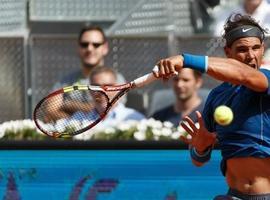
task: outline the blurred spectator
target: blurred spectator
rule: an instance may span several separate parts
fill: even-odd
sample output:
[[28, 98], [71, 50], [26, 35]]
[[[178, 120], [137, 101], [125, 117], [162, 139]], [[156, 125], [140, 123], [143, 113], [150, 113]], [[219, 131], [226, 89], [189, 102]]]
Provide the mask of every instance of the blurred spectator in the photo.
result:
[[[62, 78], [62, 80], [57, 83], [53, 86], [53, 90], [55, 90], [67, 86], [74, 85], [89, 84], [89, 76], [91, 71], [96, 67], [103, 65], [105, 57], [109, 53], [109, 48], [107, 39], [103, 31], [100, 27], [96, 26], [88, 26], [83, 28], [82, 28], [79, 34], [78, 41], [78, 51], [81, 62], [81, 67]], [[83, 100], [79, 105], [78, 100], [76, 102], [77, 107], [73, 105], [75, 104], [71, 104], [72, 106], [66, 108], [65, 110], [61, 109], [61, 104], [55, 105], [53, 109], [56, 115], [51, 117], [57, 119], [71, 116], [75, 112], [79, 110], [86, 111], [88, 103]], [[121, 74], [117, 74], [117, 83], [121, 84], [126, 82], [124, 78]], [[63, 101], [72, 101], [73, 97], [65, 94], [63, 97]], [[125, 103], [125, 97], [121, 100]], [[52, 112], [51, 115], [54, 115]]]
[[[108, 126], [112, 126], [119, 123], [120, 122], [128, 120], [140, 120], [145, 118], [144, 115], [133, 109], [126, 107], [125, 106], [120, 100], [113, 105], [113, 107], [103, 121], [97, 126], [103, 126], [101, 127]], [[106, 67], [103, 66], [93, 69], [90, 75], [90, 84], [93, 85], [99, 86], [110, 85], [116, 85], [117, 83], [117, 75], [113, 69]], [[104, 109], [104, 101], [102, 101], [104, 96], [102, 95], [96, 96], [99, 95], [95, 93], [95, 97], [93, 101], [95, 108], [89, 112], [84, 112], [80, 111], [75, 113], [74, 114], [71, 118], [71, 120], [81, 120], [90, 118], [87, 116], [99, 115], [103, 113]], [[117, 91], [115, 92], [108, 92], [107, 94], [109, 98], [114, 96]]]
[[225, 19], [227, 19], [231, 14], [236, 13], [247, 14], [251, 16], [259, 22], [259, 24], [268, 29], [270, 29], [270, 4], [266, 1], [268, 0], [242, 0], [240, 5], [235, 8], [236, 9], [225, 10], [220, 12], [216, 12], [216, 16], [214, 16], [215, 21], [212, 28], [213, 28], [213, 34], [218, 37], [222, 34], [223, 26], [225, 23]]
[[163, 122], [168, 120], [176, 126], [178, 126], [183, 117], [188, 116], [192, 119], [196, 121], [197, 119], [195, 112], [196, 110], [203, 111], [204, 101], [200, 96], [198, 92], [202, 86], [203, 82], [201, 73], [197, 71], [187, 68], [183, 68], [179, 74], [172, 79], [172, 85], [176, 99], [174, 104], [164, 108], [154, 113], [152, 117]]
[[194, 27], [195, 32], [198, 33], [205, 33], [209, 32], [209, 28], [213, 21], [213, 19], [211, 13], [212, 9], [220, 3], [220, 0], [201, 0], [199, 1], [195, 0], [191, 0], [190, 2], [191, 16], [191, 20]]

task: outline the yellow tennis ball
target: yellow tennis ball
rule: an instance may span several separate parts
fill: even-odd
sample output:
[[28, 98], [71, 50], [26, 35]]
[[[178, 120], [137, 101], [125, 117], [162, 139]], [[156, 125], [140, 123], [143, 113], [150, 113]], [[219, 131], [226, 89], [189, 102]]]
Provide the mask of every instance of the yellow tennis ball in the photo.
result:
[[224, 105], [220, 105], [222, 106], [219, 106], [215, 109], [214, 114], [214, 118], [217, 123], [223, 126], [229, 125], [232, 122], [233, 118], [233, 114], [232, 110], [228, 107]]

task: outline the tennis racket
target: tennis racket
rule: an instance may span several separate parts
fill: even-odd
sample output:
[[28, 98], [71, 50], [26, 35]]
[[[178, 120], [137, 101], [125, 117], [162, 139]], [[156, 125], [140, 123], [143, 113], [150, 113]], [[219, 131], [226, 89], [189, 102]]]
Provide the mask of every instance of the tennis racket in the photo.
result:
[[[103, 86], [81, 85], [68, 86], [53, 92], [41, 100], [34, 109], [33, 118], [37, 128], [45, 134], [49, 136], [57, 138], [70, 137], [80, 134], [92, 128], [103, 120], [115, 103], [125, 94], [132, 89], [141, 87], [147, 85], [157, 79], [151, 72], [126, 84], [111, 86]], [[87, 110], [87, 112], [79, 111], [75, 113], [70, 117], [60, 115], [59, 109], [65, 110], [72, 107], [76, 109], [80, 103], [81, 110]], [[64, 100], [65, 95], [73, 96], [72, 101]], [[157, 71], [159, 67], [155, 66], [153, 71]]]

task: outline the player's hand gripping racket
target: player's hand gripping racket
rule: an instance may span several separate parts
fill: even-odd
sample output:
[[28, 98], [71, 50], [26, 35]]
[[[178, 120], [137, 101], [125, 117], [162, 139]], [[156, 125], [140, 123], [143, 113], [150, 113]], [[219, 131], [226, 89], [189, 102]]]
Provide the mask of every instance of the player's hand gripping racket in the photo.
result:
[[[47, 135], [53, 137], [71, 137], [84, 132], [90, 129], [100, 122], [101, 122], [119, 98], [126, 94], [129, 90], [147, 85], [157, 79], [151, 72], [145, 75], [123, 85], [107, 86], [98, 86], [84, 85], [64, 87], [50, 94], [41, 100], [36, 106], [33, 117], [35, 123], [39, 130], [40, 130]], [[86, 99], [90, 99], [89, 103], [87, 106], [87, 112], [79, 111], [68, 117], [60, 116], [62, 115], [57, 116], [60, 109], [66, 110], [64, 109], [71, 106], [77, 107], [77, 105], [82, 103], [82, 96]], [[73, 96], [73, 101], [68, 101], [62, 100], [65, 94]], [[158, 68], [157, 66], [152, 70], [157, 72]]]

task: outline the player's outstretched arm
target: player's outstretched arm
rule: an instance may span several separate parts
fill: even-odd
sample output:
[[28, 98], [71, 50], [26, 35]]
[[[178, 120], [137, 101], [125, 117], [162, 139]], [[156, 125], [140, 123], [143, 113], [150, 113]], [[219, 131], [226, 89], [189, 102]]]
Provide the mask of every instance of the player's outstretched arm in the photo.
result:
[[159, 68], [159, 71], [154, 73], [156, 77], [168, 78], [183, 68], [191, 68], [200, 72], [205, 73], [218, 80], [238, 85], [243, 85], [255, 91], [260, 92], [266, 91], [268, 87], [268, 81], [266, 77], [262, 72], [234, 59], [228, 58], [211, 57], [205, 56], [201, 56], [189, 54], [180, 55], [171, 57], [160, 60], [157, 64]]
[[263, 73], [258, 70], [251, 67], [241, 62], [234, 59], [227, 58], [209, 57], [208, 60], [208, 65], [207, 74], [214, 78], [225, 82], [229, 82], [233, 84], [240, 85], [244, 85], [249, 88], [255, 91], [260, 92], [266, 91], [268, 87], [268, 81], [266, 77]]

